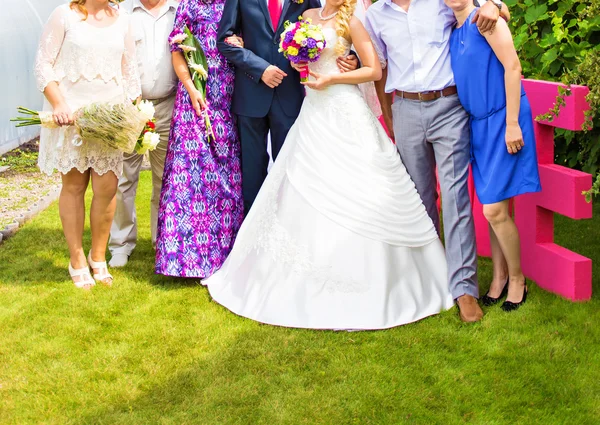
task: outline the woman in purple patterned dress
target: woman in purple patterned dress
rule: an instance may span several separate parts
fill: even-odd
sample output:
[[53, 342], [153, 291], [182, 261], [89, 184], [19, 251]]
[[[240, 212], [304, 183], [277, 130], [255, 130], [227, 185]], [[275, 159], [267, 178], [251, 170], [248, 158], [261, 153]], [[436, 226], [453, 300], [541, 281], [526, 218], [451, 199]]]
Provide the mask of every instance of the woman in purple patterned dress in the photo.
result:
[[171, 276], [193, 278], [207, 278], [220, 268], [230, 251], [243, 218], [243, 207], [240, 160], [240, 145], [231, 108], [234, 78], [234, 69], [217, 50], [216, 35], [225, 0], [182, 0], [177, 11], [174, 34], [186, 25], [199, 40], [207, 56], [209, 67], [207, 90], [207, 102], [216, 140], [206, 141], [204, 120], [197, 115], [200, 110], [199, 92], [194, 87], [182, 53], [173, 48], [173, 63], [180, 81], [177, 94], [165, 166], [158, 221], [156, 268], [156, 273]]

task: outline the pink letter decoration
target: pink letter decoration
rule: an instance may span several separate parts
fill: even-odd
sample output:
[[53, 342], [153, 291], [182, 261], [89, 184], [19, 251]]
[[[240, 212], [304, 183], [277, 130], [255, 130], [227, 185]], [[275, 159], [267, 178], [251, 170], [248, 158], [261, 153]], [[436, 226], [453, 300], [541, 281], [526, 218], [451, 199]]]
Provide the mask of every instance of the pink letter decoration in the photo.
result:
[[[584, 119], [584, 111], [590, 108], [585, 99], [589, 89], [583, 86], [572, 86], [572, 94], [566, 98], [566, 106], [562, 107], [558, 117], [551, 122], [534, 122], [542, 192], [535, 194], [525, 194], [514, 199], [514, 216], [521, 236], [522, 254], [522, 266], [525, 275], [543, 288], [573, 301], [590, 300], [592, 293], [592, 264], [591, 260], [554, 243], [554, 212], [575, 219], [588, 219], [592, 217], [592, 204], [586, 202], [581, 192], [590, 188], [592, 183], [592, 175], [554, 164], [554, 127], [576, 131], [581, 130]], [[531, 80], [522, 80], [530, 102], [534, 118], [549, 111], [556, 100], [559, 83]], [[491, 255], [487, 222], [482, 214], [482, 207], [477, 198], [471, 178], [470, 187], [475, 220], [478, 255], [485, 256]]]

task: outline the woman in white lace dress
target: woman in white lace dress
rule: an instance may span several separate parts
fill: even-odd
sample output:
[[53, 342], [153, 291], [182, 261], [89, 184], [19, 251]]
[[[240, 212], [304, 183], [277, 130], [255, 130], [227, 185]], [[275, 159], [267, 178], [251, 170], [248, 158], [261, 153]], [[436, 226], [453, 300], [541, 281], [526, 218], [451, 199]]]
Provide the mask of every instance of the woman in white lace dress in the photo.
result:
[[[381, 67], [369, 36], [358, 18], [352, 17], [357, 0], [327, 0], [325, 8], [305, 12], [305, 16], [322, 26], [328, 44], [318, 62], [310, 65], [313, 77], [307, 85], [307, 94], [300, 113], [238, 234], [233, 250], [220, 271], [205, 281], [214, 300], [238, 314], [264, 323], [290, 327], [325, 329], [384, 329], [416, 321], [452, 307], [453, 299], [448, 290], [445, 253], [436, 231], [396, 149], [371, 111], [357, 85], [381, 78]], [[348, 54], [350, 44], [354, 44], [363, 64], [359, 70], [340, 73], [335, 60], [341, 55]]]
[[[135, 43], [129, 28], [129, 17], [108, 0], [78, 0], [55, 8], [45, 27], [40, 43], [35, 68], [39, 88], [45, 96], [44, 110], [52, 111], [55, 122], [61, 126], [57, 129], [41, 129], [39, 165], [42, 172], [49, 174], [56, 170], [61, 173], [63, 185], [59, 203], [60, 215], [70, 254], [69, 270], [75, 285], [89, 290], [97, 281], [108, 285], [112, 284], [112, 277], [109, 273], [105, 261], [105, 252], [115, 208], [115, 197], [118, 179], [122, 172], [122, 152], [84, 140], [81, 144], [76, 142], [77, 133], [72, 125], [74, 110], [93, 102], [108, 102], [119, 103], [137, 99], [141, 92], [140, 82], [135, 61]], [[92, 246], [87, 259], [83, 249], [82, 238], [85, 219], [84, 195], [91, 180], [93, 197], [90, 214], [92, 237]], [[89, 272], [92, 266], [93, 280]]]

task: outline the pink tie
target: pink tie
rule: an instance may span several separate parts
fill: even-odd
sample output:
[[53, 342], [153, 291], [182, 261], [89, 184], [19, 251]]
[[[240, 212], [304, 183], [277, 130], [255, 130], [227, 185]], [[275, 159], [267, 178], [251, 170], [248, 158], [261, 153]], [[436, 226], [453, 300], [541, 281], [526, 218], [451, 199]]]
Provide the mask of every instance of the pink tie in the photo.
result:
[[279, 21], [281, 16], [282, 9], [281, 5], [280, 0], [268, 0], [268, 7], [272, 22], [274, 31], [277, 31], [279, 25]]

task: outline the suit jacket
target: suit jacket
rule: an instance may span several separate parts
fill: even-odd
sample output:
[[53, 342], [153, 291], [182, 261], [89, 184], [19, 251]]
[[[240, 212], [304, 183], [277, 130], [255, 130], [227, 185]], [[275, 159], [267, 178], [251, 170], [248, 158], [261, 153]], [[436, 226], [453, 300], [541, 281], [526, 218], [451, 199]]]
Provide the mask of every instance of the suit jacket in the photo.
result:
[[[226, 0], [218, 32], [218, 49], [236, 68], [236, 76], [233, 100], [233, 113], [250, 117], [263, 117], [267, 115], [275, 98], [277, 98], [285, 114], [291, 117], [298, 116], [304, 96], [304, 89], [300, 82], [299, 73], [294, 70], [282, 53], [278, 52], [281, 34], [284, 29], [284, 22], [289, 21], [295, 22], [308, 9], [321, 7], [320, 0], [304, 0], [300, 5], [292, 0], [284, 0], [281, 18], [277, 28], [273, 28], [268, 8], [268, 0]], [[274, 89], [269, 88], [260, 80], [268, 65], [275, 65], [287, 74], [281, 85]], [[243, 36], [245, 48], [233, 47], [224, 42], [226, 38], [235, 34]]]

